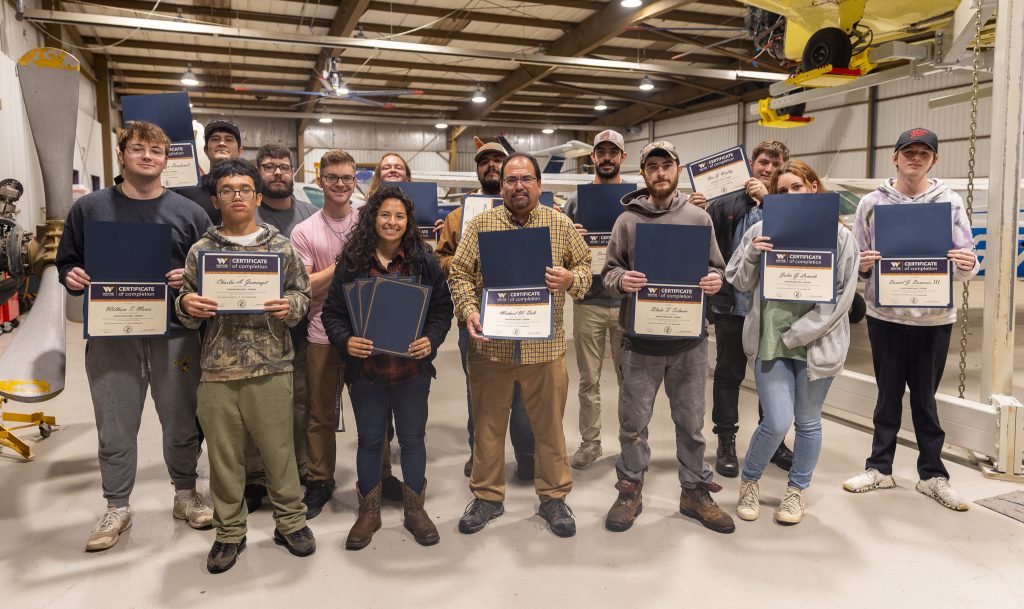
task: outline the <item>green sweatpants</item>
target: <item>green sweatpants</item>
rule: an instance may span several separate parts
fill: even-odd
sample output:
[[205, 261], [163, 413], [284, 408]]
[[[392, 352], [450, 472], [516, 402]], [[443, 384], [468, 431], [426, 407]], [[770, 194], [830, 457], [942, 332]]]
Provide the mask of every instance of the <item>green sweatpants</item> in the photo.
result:
[[306, 510], [297, 473], [293, 439], [292, 377], [290, 371], [240, 380], [200, 382], [198, 393], [198, 415], [207, 439], [211, 476], [210, 485], [214, 508], [214, 523], [217, 541], [237, 544], [246, 534], [246, 511], [243, 496], [246, 481], [244, 439], [247, 431], [262, 457], [266, 471], [268, 494], [273, 504], [276, 527], [284, 535], [304, 528]]

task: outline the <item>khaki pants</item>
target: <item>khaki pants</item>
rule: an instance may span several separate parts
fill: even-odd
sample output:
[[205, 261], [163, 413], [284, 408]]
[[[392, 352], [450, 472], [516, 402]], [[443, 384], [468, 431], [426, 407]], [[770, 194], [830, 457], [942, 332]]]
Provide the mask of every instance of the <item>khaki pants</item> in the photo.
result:
[[520, 392], [535, 438], [535, 489], [541, 500], [562, 499], [572, 490], [572, 479], [567, 457], [562, 424], [568, 388], [568, 382], [564, 354], [551, 362], [518, 365], [493, 362], [475, 353], [469, 356], [470, 387], [474, 424], [473, 464], [469, 487], [477, 498], [503, 502], [505, 493], [504, 459], [506, 433], [516, 383]]
[[297, 472], [292, 431], [293, 418], [291, 372], [286, 372], [233, 381], [208, 381], [200, 383], [198, 391], [198, 415], [206, 435], [209, 450], [210, 486], [214, 507], [213, 523], [216, 528], [216, 539], [224, 543], [238, 543], [246, 534], [246, 510], [242, 494], [246, 480], [243, 438], [249, 434], [264, 463], [268, 494], [273, 504], [276, 528], [284, 534], [292, 533], [304, 527], [306, 507], [302, 502], [302, 492]]
[[619, 387], [622, 380], [619, 365], [622, 341], [622, 332], [618, 323], [619, 307], [608, 307], [575, 303], [573, 310], [573, 337], [580, 379], [579, 390], [579, 427], [583, 442], [600, 443], [601, 425], [601, 406], [600, 383], [603, 362], [606, 352], [606, 335], [610, 341], [613, 365]]
[[308, 422], [306, 427], [307, 445], [307, 479], [312, 480], [334, 482], [336, 459], [336, 432], [337, 426], [336, 409], [340, 394], [339, 390], [344, 374], [344, 365], [341, 360], [339, 352], [330, 344], [319, 344], [310, 342], [307, 347], [306, 367], [309, 392]]

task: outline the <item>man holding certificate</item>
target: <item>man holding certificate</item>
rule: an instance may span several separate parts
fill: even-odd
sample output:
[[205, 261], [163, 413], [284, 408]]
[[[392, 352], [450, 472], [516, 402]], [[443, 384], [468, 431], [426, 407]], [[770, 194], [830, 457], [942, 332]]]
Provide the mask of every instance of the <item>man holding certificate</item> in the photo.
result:
[[[98, 438], [100, 475], [107, 509], [90, 534], [85, 548], [89, 551], [105, 550], [113, 546], [132, 523], [129, 499], [135, 482], [137, 458], [137, 437], [147, 389], [151, 392], [163, 431], [163, 457], [175, 489], [173, 516], [196, 528], [209, 528], [214, 512], [196, 492], [196, 467], [199, 455], [196, 425], [196, 389], [199, 383], [199, 334], [182, 326], [171, 315], [166, 336], [88, 339], [85, 363], [96, 420]], [[87, 257], [87, 224], [112, 225], [123, 223], [161, 225], [169, 242], [169, 251], [162, 252], [167, 267], [157, 269], [171, 295], [182, 286], [183, 267], [188, 249], [211, 224], [206, 214], [187, 199], [162, 187], [160, 177], [167, 160], [168, 136], [153, 123], [138, 121], [130, 123], [118, 139], [118, 157], [124, 180], [121, 184], [83, 196], [70, 209], [55, 259], [61, 281], [73, 296], [89, 289], [92, 279], [85, 269], [95, 267]], [[123, 265], [137, 265], [141, 253], [127, 249], [116, 239], [102, 239], [94, 246], [111, 261], [111, 280]], [[169, 309], [164, 305], [160, 314], [166, 317]]]
[[[686, 197], [677, 190], [681, 167], [675, 147], [667, 141], [655, 141], [642, 148], [640, 166], [647, 186], [622, 198], [626, 211], [616, 221], [609, 244], [607, 263], [601, 279], [612, 297], [628, 297], [620, 310], [619, 322], [626, 334], [621, 359], [622, 382], [619, 399], [619, 412], [621, 454], [616, 466], [619, 495], [606, 516], [605, 527], [615, 532], [629, 529], [642, 509], [642, 488], [651, 453], [646, 437], [658, 389], [664, 381], [675, 427], [679, 479], [681, 484], [680, 512], [701, 522], [707, 528], [727, 534], [736, 529], [731, 517], [718, 507], [709, 494], [709, 488], [720, 489], [712, 480], [712, 470], [703, 462], [705, 443], [702, 432], [707, 374], [707, 341], [703, 329], [703, 310], [692, 320], [694, 291], [712, 296], [722, 288], [724, 263], [716, 242], [711, 237], [711, 219], [703, 210], [687, 202]], [[637, 269], [640, 228], [664, 229], [672, 225], [685, 229], [703, 228], [705, 248], [703, 252], [685, 252], [694, 259], [682, 261], [691, 277], [698, 261], [704, 273], [690, 286], [671, 286], [670, 291], [688, 292], [688, 297], [665, 305], [640, 302], [640, 292], [647, 292], [650, 300], [660, 297], [661, 285], [652, 291], [646, 274]], [[642, 304], [650, 315], [667, 315], [660, 336], [650, 336], [657, 328], [637, 330], [633, 321]], [[672, 264], [688, 244], [673, 240], [657, 240], [654, 246], [662, 249], [654, 261]]]
[[[970, 225], [961, 198], [941, 181], [928, 176], [938, 160], [938, 139], [935, 133], [925, 128], [915, 128], [900, 134], [892, 157], [897, 177], [883, 181], [879, 188], [862, 198], [858, 206], [853, 232], [860, 248], [860, 276], [866, 280], [867, 321], [878, 393], [873, 419], [874, 431], [871, 454], [865, 463], [865, 471], [847, 480], [843, 486], [845, 490], [857, 493], [896, 487], [891, 468], [902, 418], [904, 390], [909, 386], [911, 409], [919, 452], [917, 467], [920, 478], [915, 489], [951, 510], [966, 511], [969, 505], [950, 487], [948, 472], [941, 459], [944, 436], [934, 397], [942, 377], [957, 312], [952, 306], [932, 306], [887, 300], [900, 294], [882, 294], [877, 285], [875, 273], [887, 274], [895, 270], [892, 263], [893, 247], [882, 242], [883, 232], [894, 232], [897, 245], [900, 232], [905, 232], [905, 239], [919, 239], [913, 232], [923, 230], [919, 222], [893, 226], [893, 220], [885, 220], [884, 206], [916, 207], [924, 203], [945, 203], [949, 205], [949, 220], [931, 229], [941, 238], [937, 252], [940, 256], [944, 250], [954, 278], [963, 282], [972, 278], [979, 270]], [[938, 279], [937, 288], [917, 295], [933, 301], [937, 296], [950, 294], [941, 282], [948, 281], [948, 265], [929, 269]], [[941, 258], [928, 260], [932, 265], [945, 262]], [[918, 210], [928, 217], [924, 205]]]
[[[581, 298], [591, 286], [590, 250], [565, 215], [539, 204], [541, 185], [540, 167], [533, 156], [516, 152], [502, 166], [502, 193], [504, 205], [488, 211], [469, 222], [453, 259], [450, 281], [457, 317], [465, 321], [473, 346], [468, 360], [475, 440], [470, 486], [475, 498], [458, 524], [461, 533], [475, 533], [503, 513], [505, 436], [512, 400], [518, 386], [536, 439], [536, 491], [541, 500], [540, 513], [558, 537], [575, 535], [575, 522], [564, 500], [573, 487], [562, 426], [568, 383], [565, 361], [566, 346], [562, 322], [565, 297]], [[519, 331], [520, 335], [540, 335], [548, 338], [487, 338], [488, 315], [498, 316], [497, 334]], [[484, 244], [502, 240], [522, 241], [526, 249], [492, 250]], [[537, 256], [536, 236], [547, 233], [547, 251]], [[514, 288], [517, 279], [525, 279], [524, 289], [486, 289], [488, 283]], [[493, 308], [482, 313], [485, 291]]]

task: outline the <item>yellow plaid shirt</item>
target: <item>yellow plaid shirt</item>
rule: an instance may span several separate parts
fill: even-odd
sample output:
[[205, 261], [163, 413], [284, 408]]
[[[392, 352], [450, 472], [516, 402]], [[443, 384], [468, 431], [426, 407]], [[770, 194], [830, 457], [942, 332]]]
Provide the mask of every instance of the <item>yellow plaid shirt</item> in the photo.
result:
[[[475, 217], [466, 227], [451, 263], [449, 284], [458, 318], [464, 321], [472, 314], [480, 311], [483, 283], [479, 260], [479, 232], [549, 227], [553, 265], [564, 267], [573, 274], [573, 282], [567, 292], [573, 299], [580, 299], [586, 294], [592, 282], [590, 249], [564, 214], [539, 204], [532, 210], [526, 223], [521, 226], [515, 219], [504, 204]], [[554, 330], [552, 339], [511, 340], [493, 339], [486, 342], [473, 342], [473, 352], [480, 354], [492, 361], [511, 364], [532, 364], [552, 361], [564, 354], [566, 347], [563, 325], [563, 310], [566, 292], [555, 292], [553, 318]], [[515, 264], [515, 252], [509, 252], [509, 264]]]

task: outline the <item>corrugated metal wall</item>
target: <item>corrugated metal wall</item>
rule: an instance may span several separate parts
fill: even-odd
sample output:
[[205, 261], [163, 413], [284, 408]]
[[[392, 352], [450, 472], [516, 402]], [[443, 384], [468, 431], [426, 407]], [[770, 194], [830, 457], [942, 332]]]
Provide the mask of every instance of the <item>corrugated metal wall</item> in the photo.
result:
[[337, 122], [329, 125], [317, 124], [307, 128], [305, 134], [306, 155], [304, 167], [307, 173], [306, 180], [311, 182], [315, 167], [323, 153], [330, 149], [341, 148], [352, 154], [358, 164], [374, 166], [386, 152], [396, 152], [408, 161], [413, 171], [447, 171], [449, 167], [445, 132], [437, 129], [412, 126], [369, 123], [364, 124], [345, 122]]

